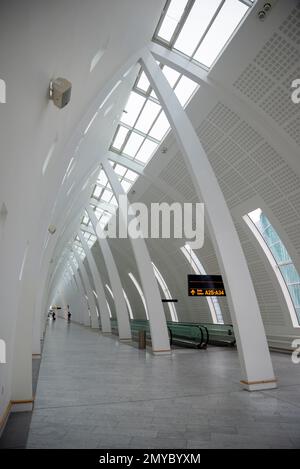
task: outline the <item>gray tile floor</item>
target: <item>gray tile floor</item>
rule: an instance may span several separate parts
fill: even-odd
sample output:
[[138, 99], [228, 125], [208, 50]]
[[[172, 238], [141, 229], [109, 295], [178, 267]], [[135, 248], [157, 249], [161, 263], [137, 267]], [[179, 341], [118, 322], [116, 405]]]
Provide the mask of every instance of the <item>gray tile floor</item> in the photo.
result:
[[[8, 420], [5, 428], [0, 439], [0, 449], [25, 449], [30, 428], [30, 425], [32, 416], [32, 412], [18, 412], [16, 413], [11, 413]], [[32, 360], [32, 374], [33, 394], [35, 396], [38, 379], [40, 364], [40, 359], [36, 358]]]
[[273, 361], [280, 386], [277, 390], [250, 393], [239, 389], [239, 366], [236, 350], [212, 347], [207, 350], [176, 349], [171, 356], [154, 357], [149, 353], [120, 342], [114, 337], [104, 337], [92, 330], [59, 320], [48, 327], [39, 377], [36, 402], [26, 448], [300, 448], [300, 366], [292, 363], [289, 355], [272, 354]]

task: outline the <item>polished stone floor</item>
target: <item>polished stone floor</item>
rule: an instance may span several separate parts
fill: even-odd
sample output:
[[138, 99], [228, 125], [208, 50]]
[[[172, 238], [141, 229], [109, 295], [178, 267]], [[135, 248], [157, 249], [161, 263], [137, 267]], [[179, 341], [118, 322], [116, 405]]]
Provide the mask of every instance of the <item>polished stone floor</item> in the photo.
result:
[[[32, 412], [18, 412], [14, 413], [11, 413], [8, 420], [0, 439], [0, 449], [25, 449], [30, 428], [31, 420], [32, 416]], [[35, 396], [38, 379], [40, 364], [40, 358], [34, 358], [32, 361], [32, 374], [33, 394]]]
[[27, 444], [27, 448], [300, 448], [300, 365], [293, 364], [289, 355], [272, 354], [276, 375], [279, 380], [279, 389], [250, 393], [239, 388], [239, 365], [236, 351], [229, 348], [212, 347], [207, 350], [181, 349], [174, 350], [172, 356], [155, 357], [128, 344], [121, 343], [114, 337], [105, 337], [94, 331], [74, 324], [69, 325], [62, 319], [48, 325], [40, 371], [35, 408], [33, 412]]

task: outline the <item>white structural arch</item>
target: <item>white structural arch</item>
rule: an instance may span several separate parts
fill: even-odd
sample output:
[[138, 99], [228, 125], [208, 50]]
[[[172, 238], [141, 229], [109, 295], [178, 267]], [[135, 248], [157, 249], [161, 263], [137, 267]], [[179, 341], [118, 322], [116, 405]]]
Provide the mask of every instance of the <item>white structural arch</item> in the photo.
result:
[[[207, 228], [200, 258], [208, 272], [221, 273], [228, 294], [221, 302], [224, 323], [233, 323], [241, 369], [241, 383], [249, 391], [277, 386], [267, 344], [290, 344], [298, 332], [295, 318], [288, 313], [288, 304], [261, 249], [242, 219], [243, 215], [261, 206], [282, 240], [296, 269], [300, 273], [300, 219], [299, 108], [297, 83], [299, 71], [299, 2], [295, 0], [270, 1], [271, 7], [261, 0], [182, 1], [187, 9], [171, 18], [175, 27], [169, 38], [160, 30], [172, 0], [124, 0], [117, 2], [72, 2], [72, 14], [70, 18], [69, 2], [62, 0], [58, 8], [51, 2], [18, 2], [18, 8], [4, 1], [0, 22], [2, 44], [0, 91], [1, 126], [0, 191], [0, 258], [1, 336], [6, 342], [8, 362], [1, 369], [0, 422], [13, 401], [19, 410], [32, 409], [34, 398], [32, 390], [32, 354], [39, 357], [45, 334], [47, 312], [52, 303], [81, 303], [73, 317], [75, 322], [97, 326], [97, 313], [93, 288], [98, 296], [100, 317], [106, 309], [106, 320], [111, 316], [106, 301], [96, 286], [109, 282], [113, 291], [118, 317], [120, 337], [131, 341], [130, 319], [123, 290], [128, 294], [134, 314], [135, 287], [127, 278], [132, 271], [141, 284], [151, 322], [156, 310], [161, 336], [151, 333], [167, 348], [165, 321], [158, 296], [139, 246], [135, 257], [131, 245], [110, 239], [106, 244], [97, 240], [91, 251], [100, 277], [90, 276], [94, 262], [74, 263], [68, 247], [78, 230], [94, 235], [101, 215], [103, 226], [117, 208], [114, 198], [120, 184], [130, 201], [143, 203], [196, 201], [205, 203]], [[177, 311], [179, 321], [209, 321], [211, 316], [205, 300], [199, 307], [198, 317], [185, 291], [187, 266], [179, 248], [188, 240], [160, 243], [155, 240], [146, 241], [149, 259], [160, 266], [170, 290], [179, 300]], [[210, 60], [202, 59], [203, 47], [217, 30], [218, 20], [230, 3], [241, 11], [249, 9], [229, 37], [226, 23], [225, 43]], [[49, 83], [58, 72], [73, 83], [71, 102], [60, 110], [48, 99]], [[194, 10], [207, 3], [218, 6], [211, 16], [200, 15], [195, 22], [189, 23]], [[128, 122], [132, 116], [131, 93], [136, 93], [141, 107], [135, 121]], [[193, 50], [187, 50], [192, 41], [181, 41], [187, 24], [195, 35]], [[110, 174], [109, 181], [102, 185], [99, 173], [103, 166]], [[81, 215], [86, 208], [89, 212], [88, 225], [83, 224]], [[24, 15], [32, 19], [31, 28], [24, 28]], [[125, 136], [123, 141], [118, 141], [120, 127]], [[262, 295], [261, 278], [268, 295]]]

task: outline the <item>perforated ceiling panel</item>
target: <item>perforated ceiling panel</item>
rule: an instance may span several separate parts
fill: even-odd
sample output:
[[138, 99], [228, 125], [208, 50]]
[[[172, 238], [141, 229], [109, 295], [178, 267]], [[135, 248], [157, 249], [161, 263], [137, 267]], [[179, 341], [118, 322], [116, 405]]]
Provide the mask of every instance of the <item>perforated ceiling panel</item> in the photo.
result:
[[300, 3], [298, 3], [298, 4], [291, 12], [283, 22], [279, 28], [282, 34], [290, 41], [297, 46], [299, 50], [300, 48]]
[[234, 83], [233, 86], [241, 95], [254, 103], [268, 116], [272, 118], [275, 123], [283, 129], [290, 138], [298, 144], [300, 143], [300, 133], [299, 129], [300, 121], [300, 106], [297, 106], [291, 99], [292, 90], [291, 85], [293, 80], [300, 77], [300, 5], [299, 3], [285, 19], [258, 53], [252, 62], [247, 66]]
[[178, 153], [165, 168], [164, 168], [160, 174], [160, 178], [168, 184], [175, 189], [183, 196], [186, 202], [196, 201], [195, 189], [192, 181], [187, 171], [185, 162], [180, 153]]
[[246, 67], [246, 68], [235, 83], [235, 87], [243, 94], [255, 103], [261, 101], [269, 90], [270, 86], [274, 86], [274, 81], [267, 75], [262, 71], [255, 65], [251, 64]]
[[[295, 238], [293, 227], [299, 223], [300, 201], [300, 179], [279, 154], [258, 132], [245, 122], [235, 113], [222, 103], [218, 103], [202, 122], [198, 129], [199, 138], [202, 142], [206, 142], [206, 152], [218, 179], [219, 183], [229, 207], [234, 207], [239, 204], [258, 194], [272, 211], [294, 244], [299, 253], [299, 243]], [[209, 137], [215, 135], [215, 140]]]

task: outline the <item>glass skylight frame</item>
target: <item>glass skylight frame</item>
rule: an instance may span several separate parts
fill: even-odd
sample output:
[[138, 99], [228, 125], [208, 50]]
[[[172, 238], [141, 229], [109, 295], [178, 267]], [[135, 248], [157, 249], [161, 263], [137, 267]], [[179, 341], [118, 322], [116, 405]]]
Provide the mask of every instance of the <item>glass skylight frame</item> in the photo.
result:
[[191, 11], [197, 0], [188, 0], [183, 13], [169, 41], [159, 35], [161, 27], [167, 15], [168, 10], [172, 0], [167, 0], [161, 16], [152, 38], [152, 41], [161, 45], [183, 56], [204, 69], [208, 71], [212, 68], [214, 64], [221, 55], [236, 32], [241, 24], [249, 13], [256, 0], [236, 0], [248, 7], [244, 14], [237, 25], [232, 31], [228, 38], [224, 43], [223, 46], [215, 57], [210, 65], [207, 65], [194, 58], [201, 45], [206, 38], [210, 30], [226, 2], [228, 0], [220, 0], [220, 2], [209, 22], [205, 28], [203, 33], [199, 38], [198, 42], [191, 54], [186, 54], [175, 47], [175, 44], [191, 12]]
[[[130, 126], [120, 120], [112, 140], [109, 150], [115, 153], [123, 156], [131, 160], [136, 161], [144, 166], [148, 164], [155, 153], [171, 129], [170, 124], [159, 140], [150, 134], [161, 117], [166, 120], [168, 120], [161, 105], [159, 100], [155, 94], [151, 84], [146, 89], [146, 85], [148, 80], [146, 76], [144, 77], [143, 81], [145, 85], [143, 88], [139, 88], [140, 79], [145, 73], [141, 67], [138, 74], [130, 94], [134, 93], [141, 96], [145, 99], [144, 103], [139, 112], [132, 126]], [[136, 127], [143, 113], [149, 102], [153, 103], [161, 107], [153, 121], [147, 132], [143, 132]], [[176, 95], [176, 88], [180, 85], [181, 79], [190, 80], [191, 83], [195, 83], [193, 90], [181, 104], [186, 107], [190, 100], [199, 88], [198, 84], [184, 75], [179, 73], [171, 67], [158, 63], [163, 72], [167, 70], [173, 71], [174, 75], [178, 73], [177, 79], [172, 82], [172, 87]], [[130, 154], [126, 153], [125, 149], [132, 135], [140, 136], [141, 140], [134, 154]], [[140, 154], [142, 148], [145, 143], [152, 142], [155, 146], [149, 157], [144, 161]], [[119, 135], [120, 129], [122, 129], [124, 136], [122, 144], [115, 146], [115, 142]]]
[[[281, 267], [292, 266], [299, 277], [300, 276], [288, 251], [274, 226], [272, 224], [264, 212], [259, 208], [251, 211], [242, 217], [258, 242], [263, 250], [271, 266], [279, 284], [289, 312], [292, 324], [294, 328], [300, 328], [300, 304], [296, 305], [289, 287], [290, 286], [300, 285], [300, 282], [288, 283], [287, 279], [282, 270]], [[272, 250], [273, 246], [279, 243], [285, 252], [288, 258], [283, 262], [278, 262]], [[260, 211], [268, 224], [268, 226], [263, 229], [254, 221], [253, 213]], [[268, 243], [267, 238], [264, 234], [269, 227], [271, 229], [278, 240], [272, 244]]]

